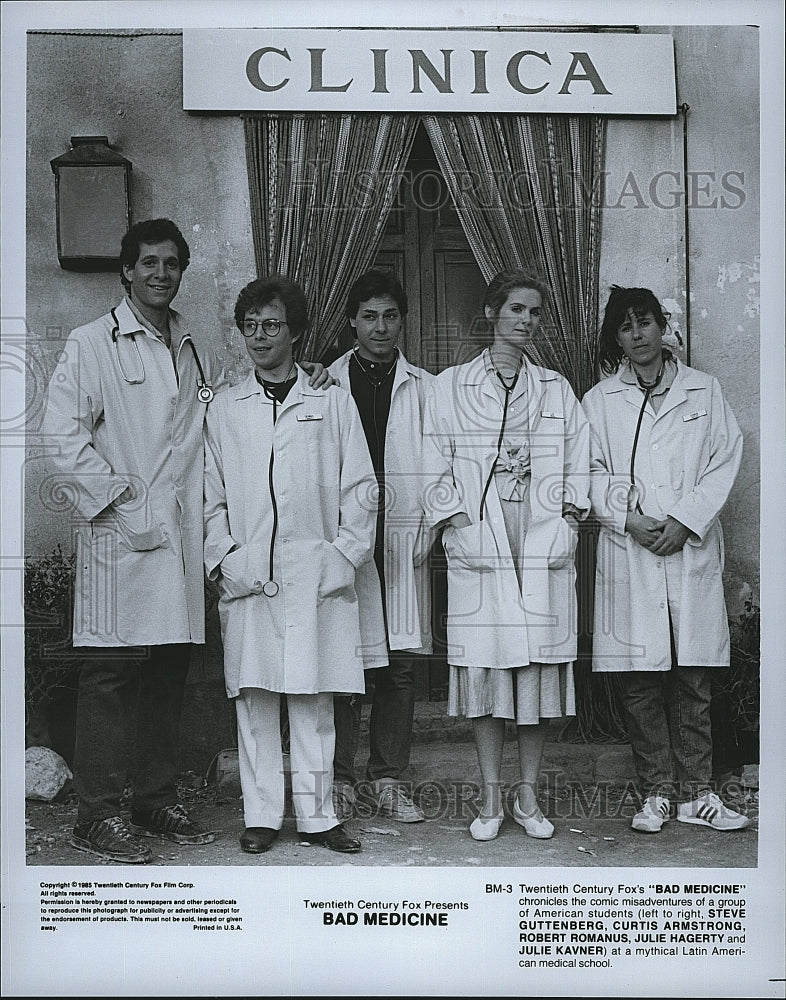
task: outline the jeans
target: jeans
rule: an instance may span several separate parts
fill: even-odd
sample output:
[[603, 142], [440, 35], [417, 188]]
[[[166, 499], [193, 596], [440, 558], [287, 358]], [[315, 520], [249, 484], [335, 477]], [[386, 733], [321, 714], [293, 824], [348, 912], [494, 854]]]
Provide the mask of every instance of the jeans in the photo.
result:
[[709, 789], [712, 772], [712, 741], [710, 712], [712, 668], [674, 666], [667, 672], [634, 671], [622, 675], [631, 746], [642, 792], [646, 796], [657, 795], [689, 801], [697, 798]]
[[[389, 665], [366, 673], [367, 684], [373, 683], [370, 724], [370, 752], [366, 773], [367, 780], [374, 781], [384, 778], [401, 779], [409, 764], [414, 713], [414, 660], [412, 655], [394, 650], [390, 655]], [[357, 696], [335, 695], [334, 702], [336, 745], [334, 764], [334, 780], [355, 783], [354, 762], [358, 744], [361, 713], [361, 698]]]
[[[191, 653], [191, 644], [170, 644], [143, 648], [139, 656], [132, 658], [128, 647], [87, 649], [80, 669], [74, 759], [74, 785], [78, 800], [78, 823], [85, 824], [120, 814], [121, 798], [129, 778], [133, 792], [132, 811], [148, 811], [178, 802], [175, 780], [177, 740], [185, 684]], [[127, 732], [132, 719], [135, 723], [134, 733]]]

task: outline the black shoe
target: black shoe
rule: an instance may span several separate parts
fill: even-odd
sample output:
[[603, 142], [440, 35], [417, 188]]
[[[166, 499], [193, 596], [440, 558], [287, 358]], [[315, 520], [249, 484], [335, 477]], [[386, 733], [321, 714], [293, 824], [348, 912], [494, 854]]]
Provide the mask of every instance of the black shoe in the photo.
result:
[[127, 864], [141, 864], [150, 862], [152, 858], [152, 851], [132, 834], [125, 820], [118, 815], [101, 820], [88, 823], [76, 823], [69, 843], [77, 849], [111, 861]]
[[251, 827], [245, 829], [239, 840], [242, 850], [247, 853], [254, 854], [259, 854], [268, 851], [271, 846], [278, 836], [278, 830], [262, 827]]
[[311, 844], [320, 845], [340, 853], [356, 853], [362, 850], [361, 842], [346, 835], [342, 826], [338, 825], [330, 830], [313, 833], [298, 833], [299, 838]]
[[135, 834], [148, 837], [159, 836], [182, 845], [202, 845], [212, 843], [215, 839], [215, 834], [205, 830], [190, 818], [182, 805], [174, 804], [147, 812], [131, 811], [131, 831]]

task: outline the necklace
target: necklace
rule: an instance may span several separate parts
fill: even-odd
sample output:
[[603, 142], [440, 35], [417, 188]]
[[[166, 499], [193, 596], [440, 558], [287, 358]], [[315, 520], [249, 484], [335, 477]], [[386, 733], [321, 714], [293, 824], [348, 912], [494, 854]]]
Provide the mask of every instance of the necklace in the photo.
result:
[[[396, 366], [398, 359], [398, 350], [396, 349], [393, 360], [387, 371], [380, 375], [375, 374], [364, 367], [361, 357], [356, 349], [353, 356], [359, 367], [368, 381], [373, 384], [377, 384], [385, 380], [392, 372]], [[372, 362], [368, 362], [373, 365], [378, 363]]]

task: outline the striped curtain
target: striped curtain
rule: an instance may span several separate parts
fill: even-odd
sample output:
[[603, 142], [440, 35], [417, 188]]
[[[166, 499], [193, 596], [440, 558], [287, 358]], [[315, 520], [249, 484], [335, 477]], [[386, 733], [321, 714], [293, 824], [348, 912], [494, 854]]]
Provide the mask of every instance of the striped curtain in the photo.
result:
[[[596, 382], [593, 365], [598, 308], [598, 282], [606, 120], [597, 116], [528, 115], [497, 115], [428, 116], [423, 119], [466, 235], [486, 281], [503, 269], [522, 269], [540, 278], [551, 289], [552, 299], [537, 342], [528, 349], [534, 360], [567, 376], [579, 398]], [[577, 716], [562, 738], [596, 741], [625, 738], [626, 730], [619, 677], [591, 672], [593, 584], [598, 527], [589, 521], [581, 534], [577, 556], [579, 628], [576, 685]]]
[[482, 115], [424, 116], [424, 123], [476, 260], [487, 282], [502, 269], [520, 268], [541, 278], [552, 291], [551, 308], [542, 327], [543, 337], [531, 348], [532, 359], [564, 374], [580, 397], [593, 383], [593, 347], [597, 318], [605, 122], [600, 116], [526, 115], [486, 114]]
[[255, 257], [259, 274], [281, 273], [301, 284], [306, 292], [312, 324], [299, 345], [299, 357], [320, 359], [336, 342], [346, 324], [344, 308], [349, 286], [373, 262], [408, 158], [418, 121], [409, 115], [269, 113], [244, 117], [245, 139]]

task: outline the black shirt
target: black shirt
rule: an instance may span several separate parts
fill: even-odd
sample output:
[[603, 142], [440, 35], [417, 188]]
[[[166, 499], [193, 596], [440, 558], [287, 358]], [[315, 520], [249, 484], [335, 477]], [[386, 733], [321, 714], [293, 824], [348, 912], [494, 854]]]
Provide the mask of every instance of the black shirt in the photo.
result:
[[359, 413], [379, 488], [379, 499], [374, 558], [384, 587], [384, 557], [385, 473], [384, 469], [386, 428], [389, 417], [393, 385], [398, 358], [398, 352], [393, 362], [375, 362], [361, 358], [353, 351], [349, 364], [350, 389]]
[[283, 403], [291, 390], [297, 382], [297, 374], [290, 378], [281, 382], [273, 382], [260, 378], [259, 373], [255, 371], [255, 378], [265, 391], [265, 394], [270, 398], [274, 398], [278, 403]]

